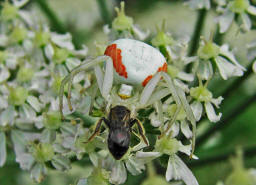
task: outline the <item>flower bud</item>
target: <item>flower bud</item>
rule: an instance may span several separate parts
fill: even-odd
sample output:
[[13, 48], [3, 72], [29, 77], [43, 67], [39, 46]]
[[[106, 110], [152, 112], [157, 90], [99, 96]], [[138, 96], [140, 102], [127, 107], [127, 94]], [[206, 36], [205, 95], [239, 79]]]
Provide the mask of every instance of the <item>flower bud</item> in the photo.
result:
[[27, 82], [31, 80], [33, 78], [34, 74], [34, 70], [31, 68], [29, 68], [21, 67], [18, 72], [17, 76], [17, 80], [20, 82]]
[[250, 5], [249, 1], [247, 0], [235, 0], [231, 2], [230, 1], [229, 7], [232, 12], [237, 13], [241, 13], [245, 12]]
[[57, 111], [51, 111], [53, 112], [44, 113], [43, 116], [43, 121], [44, 125], [47, 129], [51, 129], [54, 130], [59, 128], [62, 122], [61, 121], [61, 116], [59, 112]]
[[6, 21], [9, 21], [15, 18], [18, 14], [18, 8], [14, 6], [6, 1], [3, 5], [1, 16], [2, 19]]
[[202, 59], [206, 60], [217, 57], [219, 55], [220, 51], [220, 50], [219, 46], [214, 43], [209, 41], [205, 41], [205, 43], [200, 46], [198, 50], [198, 56]]
[[19, 27], [15, 27], [11, 34], [9, 38], [11, 43], [17, 43], [21, 42], [26, 38], [27, 34], [27, 30], [25, 28]]
[[201, 102], [210, 102], [213, 96], [212, 95], [212, 94], [206, 87], [202, 86], [197, 86], [199, 87], [194, 87], [190, 89], [190, 95], [197, 100]]
[[37, 161], [41, 163], [43, 163], [51, 160], [54, 156], [54, 150], [51, 144], [47, 143], [39, 143], [38, 145], [34, 146], [33, 146], [32, 150], [33, 150], [32, 154]]
[[120, 9], [116, 7], [115, 9], [117, 13], [117, 17], [114, 19], [112, 23], [112, 27], [116, 30], [120, 31], [129, 30], [131, 29], [133, 24], [133, 20], [132, 18], [125, 15], [125, 13], [124, 9], [125, 5], [124, 2], [121, 2], [121, 11]]
[[[177, 105], [176, 104], [172, 104], [168, 106], [167, 111], [170, 117], [173, 117], [175, 114], [177, 109]], [[184, 120], [186, 117], [186, 113], [184, 109], [182, 108], [181, 108], [176, 118], [176, 120]]]
[[60, 48], [56, 47], [54, 50], [53, 60], [55, 63], [60, 64], [64, 62], [67, 58], [69, 55], [69, 54], [68, 50], [64, 48]]
[[10, 104], [15, 105], [20, 105], [24, 104], [28, 96], [28, 92], [25, 88], [21, 87], [15, 87], [17, 88], [9, 87], [9, 95], [8, 99]]
[[177, 153], [179, 149], [180, 145], [178, 140], [174, 138], [171, 138], [165, 135], [164, 136], [157, 140], [156, 142], [155, 149], [159, 152], [170, 155]]
[[167, 70], [167, 72], [173, 79], [177, 77], [179, 72], [181, 71], [176, 67], [173, 65], [168, 65]]
[[36, 32], [34, 40], [36, 46], [39, 47], [45, 46], [50, 40], [50, 34], [48, 32], [44, 32], [41, 31], [37, 32]]

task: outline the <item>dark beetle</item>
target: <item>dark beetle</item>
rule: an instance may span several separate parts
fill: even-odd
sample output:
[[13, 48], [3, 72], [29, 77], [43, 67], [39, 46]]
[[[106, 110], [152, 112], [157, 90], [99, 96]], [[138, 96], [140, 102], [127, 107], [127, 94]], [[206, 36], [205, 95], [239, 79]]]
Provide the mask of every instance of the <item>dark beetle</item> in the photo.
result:
[[96, 126], [95, 130], [93, 134], [88, 140], [89, 143], [97, 134], [99, 134], [102, 122], [103, 120], [109, 129], [108, 142], [108, 147], [110, 152], [116, 160], [118, 160], [122, 158], [127, 151], [129, 147], [132, 130], [132, 126], [136, 123], [138, 126], [139, 133], [142, 137], [145, 143], [148, 145], [147, 139], [146, 138], [144, 134], [144, 130], [142, 125], [138, 119], [136, 119], [130, 118], [130, 110], [128, 109], [124, 106], [116, 106], [113, 108], [111, 108], [110, 112], [107, 120], [104, 116], [99, 120]]

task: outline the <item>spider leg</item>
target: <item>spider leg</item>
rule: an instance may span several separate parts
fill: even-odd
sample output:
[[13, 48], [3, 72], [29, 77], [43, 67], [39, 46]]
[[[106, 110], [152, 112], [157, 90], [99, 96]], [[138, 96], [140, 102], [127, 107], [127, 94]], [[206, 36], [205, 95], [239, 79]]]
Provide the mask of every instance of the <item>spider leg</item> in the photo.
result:
[[106, 67], [104, 79], [102, 87], [102, 95], [107, 101], [107, 98], [109, 94], [113, 84], [113, 63], [111, 58], [109, 58], [106, 62]]
[[[91, 59], [87, 60], [78, 66], [76, 67], [62, 80], [59, 93], [59, 106], [60, 112], [62, 119], [64, 119], [63, 110], [63, 104], [64, 88], [66, 84], [66, 83], [70, 82], [72, 85], [72, 80], [70, 79], [73, 79], [75, 75], [82, 71], [86, 71], [90, 69], [96, 65], [97, 65], [109, 59], [109, 57], [107, 56], [101, 56], [94, 59]], [[71, 90], [71, 85], [69, 85], [69, 86]], [[68, 101], [70, 101], [69, 99]], [[70, 104], [71, 106], [71, 103]]]
[[184, 91], [179, 88], [180, 87], [175, 87], [175, 86], [172, 81], [172, 80], [168, 74], [164, 73], [162, 73], [162, 75], [167, 84], [167, 85], [171, 92], [173, 97], [176, 102], [177, 106], [177, 110], [176, 111], [182, 106], [184, 109], [186, 113], [188, 118], [190, 121], [192, 125], [192, 134], [193, 132], [192, 141], [192, 147], [191, 156], [190, 155], [191, 159], [194, 152], [195, 147], [195, 143], [196, 125], [196, 121], [193, 113], [191, 107], [190, 107], [185, 95]]
[[103, 79], [103, 73], [100, 67], [99, 66], [95, 66], [95, 68], [94, 68], [97, 81], [100, 91], [103, 97], [104, 97], [107, 101], [109, 93], [112, 87], [113, 81], [113, 63], [111, 58], [110, 58], [106, 61], [106, 65], [104, 77]]
[[87, 143], [93, 140], [95, 136], [97, 136], [100, 132], [100, 130], [103, 120], [108, 127], [109, 127], [109, 122], [106, 118], [102, 117], [103, 118], [99, 118], [101, 119], [97, 122], [96, 127], [94, 131], [94, 132], [85, 143]]
[[144, 88], [141, 95], [140, 100], [140, 106], [143, 106], [147, 104], [147, 102], [152, 94], [159, 81], [160, 81], [161, 75], [160, 73], [157, 73], [147, 84]]
[[145, 144], [149, 146], [148, 140], [147, 139], [145, 135], [145, 131], [143, 126], [141, 122], [137, 119], [131, 119], [130, 123], [130, 127], [131, 127], [136, 123], [138, 127], [139, 133], [141, 136]]
[[70, 78], [68, 82], [68, 93], [67, 100], [70, 111], [74, 111], [73, 110], [71, 102], [71, 92], [72, 84], [74, 76], [70, 77]]

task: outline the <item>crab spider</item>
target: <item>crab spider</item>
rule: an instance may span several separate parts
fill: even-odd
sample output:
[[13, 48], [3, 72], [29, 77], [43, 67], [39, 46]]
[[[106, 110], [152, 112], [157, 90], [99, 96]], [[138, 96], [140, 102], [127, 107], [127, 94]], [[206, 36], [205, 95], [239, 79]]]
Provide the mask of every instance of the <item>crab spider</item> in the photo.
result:
[[[113, 42], [106, 48], [105, 55], [97, 57], [94, 59], [89, 59], [73, 69], [63, 80], [60, 87], [59, 104], [60, 111], [62, 118], [64, 118], [63, 111], [62, 113], [63, 106], [64, 86], [68, 83], [68, 102], [69, 108], [72, 112], [71, 97], [71, 92], [72, 82], [75, 76], [82, 71], [86, 72], [93, 69], [96, 77], [98, 87], [102, 96], [108, 103], [107, 110], [116, 99], [121, 99], [115, 104], [124, 104], [124, 107], [131, 103], [131, 117], [136, 116], [136, 110], [153, 104], [160, 101], [164, 97], [171, 94], [178, 107], [171, 121], [170, 126], [174, 122], [179, 111], [182, 105], [193, 127], [192, 154], [194, 150], [195, 140], [195, 119], [191, 109], [186, 99], [185, 94], [181, 89], [175, 86], [172, 79], [167, 73], [167, 64], [163, 55], [156, 49], [151, 46], [139, 41], [130, 39], [120, 39]], [[135, 87], [142, 90], [140, 97], [133, 99], [133, 102], [131, 92], [134, 86]], [[112, 90], [112, 86], [114, 82], [117, 83], [122, 84], [117, 97]], [[104, 74], [99, 64], [105, 62], [105, 72]]]

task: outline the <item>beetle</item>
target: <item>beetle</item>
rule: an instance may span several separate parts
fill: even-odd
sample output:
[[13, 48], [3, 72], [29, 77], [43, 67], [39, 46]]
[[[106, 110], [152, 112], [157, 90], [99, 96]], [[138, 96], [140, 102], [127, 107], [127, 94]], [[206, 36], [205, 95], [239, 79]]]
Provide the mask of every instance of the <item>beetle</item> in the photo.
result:
[[130, 115], [130, 110], [124, 106], [119, 105], [112, 108], [111, 109], [108, 118], [102, 117], [98, 122], [95, 129], [93, 134], [91, 135], [86, 143], [92, 141], [94, 137], [100, 133], [100, 129], [103, 121], [105, 123], [109, 130], [108, 139], [108, 148], [110, 152], [116, 160], [120, 160], [125, 154], [129, 148], [132, 130], [132, 128], [135, 123], [137, 124], [139, 133], [142, 137], [142, 138], [146, 145], [148, 145], [148, 142], [145, 135], [144, 136], [144, 131], [143, 127], [141, 123], [138, 119], [131, 118]]

